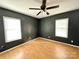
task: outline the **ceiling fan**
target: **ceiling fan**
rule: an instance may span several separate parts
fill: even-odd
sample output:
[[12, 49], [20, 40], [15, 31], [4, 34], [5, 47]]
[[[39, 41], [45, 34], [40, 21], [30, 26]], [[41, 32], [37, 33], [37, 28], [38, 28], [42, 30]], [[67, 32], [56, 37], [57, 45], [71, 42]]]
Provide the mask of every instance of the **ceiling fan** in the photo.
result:
[[[42, 2], [42, 6], [41, 4], [40, 8], [28, 8], [31, 10], [43, 10], [45, 12], [46, 12], [47, 15], [49, 15], [49, 12], [45, 11], [47, 10], [57, 8], [59, 7], [59, 5], [48, 7], [46, 7], [46, 0], [43, 0]], [[41, 12], [41, 11], [37, 14], [38, 16]]]

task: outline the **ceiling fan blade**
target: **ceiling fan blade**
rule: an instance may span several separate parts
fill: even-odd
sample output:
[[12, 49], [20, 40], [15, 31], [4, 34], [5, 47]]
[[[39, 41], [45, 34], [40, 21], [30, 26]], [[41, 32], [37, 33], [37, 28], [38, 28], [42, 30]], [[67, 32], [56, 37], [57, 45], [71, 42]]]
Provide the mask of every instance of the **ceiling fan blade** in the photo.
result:
[[47, 9], [51, 9], [58, 8], [60, 6], [58, 5], [49, 7], [45, 8]]
[[47, 15], [50, 15], [48, 14], [50, 13], [46, 12]]
[[42, 10], [39, 8], [28, 8], [31, 10]]
[[38, 16], [41, 12], [41, 11], [37, 14]]

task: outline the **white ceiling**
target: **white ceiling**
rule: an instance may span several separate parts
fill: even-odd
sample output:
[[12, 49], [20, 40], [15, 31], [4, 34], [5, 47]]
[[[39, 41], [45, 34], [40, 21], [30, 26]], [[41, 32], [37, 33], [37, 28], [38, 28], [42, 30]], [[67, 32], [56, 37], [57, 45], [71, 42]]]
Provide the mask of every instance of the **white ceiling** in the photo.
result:
[[[38, 10], [29, 10], [30, 7], [40, 7], [42, 2], [42, 0], [0, 0], [0, 6], [5, 8], [19, 12], [24, 14], [28, 15], [38, 18], [48, 17], [47, 16], [45, 13], [46, 12], [42, 12], [40, 15], [36, 16], [36, 14], [40, 11]], [[59, 3], [59, 8], [47, 10], [50, 14], [49, 16], [54, 15], [60, 13], [66, 12], [72, 10], [79, 9], [79, 0], [47, 0], [47, 5], [46, 3], [47, 7], [49, 6], [58, 5]]]

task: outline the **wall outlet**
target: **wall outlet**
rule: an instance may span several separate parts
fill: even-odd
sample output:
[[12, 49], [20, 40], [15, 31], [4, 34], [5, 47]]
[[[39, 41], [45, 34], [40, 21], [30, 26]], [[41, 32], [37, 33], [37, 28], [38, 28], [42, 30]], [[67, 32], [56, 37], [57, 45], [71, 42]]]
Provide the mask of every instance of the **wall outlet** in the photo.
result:
[[48, 38], [51, 38], [51, 36], [48, 36]]
[[75, 41], [71, 40], [71, 44], [72, 43]]

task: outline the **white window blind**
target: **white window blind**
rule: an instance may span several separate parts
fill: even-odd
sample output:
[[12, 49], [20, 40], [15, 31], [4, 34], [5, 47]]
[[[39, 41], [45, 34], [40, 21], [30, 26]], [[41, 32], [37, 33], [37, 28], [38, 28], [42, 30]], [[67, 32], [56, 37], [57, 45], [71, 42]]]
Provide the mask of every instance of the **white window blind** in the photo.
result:
[[55, 36], [68, 38], [68, 18], [63, 18], [65, 19], [60, 19], [56, 20], [55, 25]]
[[3, 19], [4, 23], [4, 27], [5, 39], [6, 42], [9, 42], [17, 40], [22, 39], [21, 28], [21, 20], [16, 18], [6, 17], [4, 15]]

